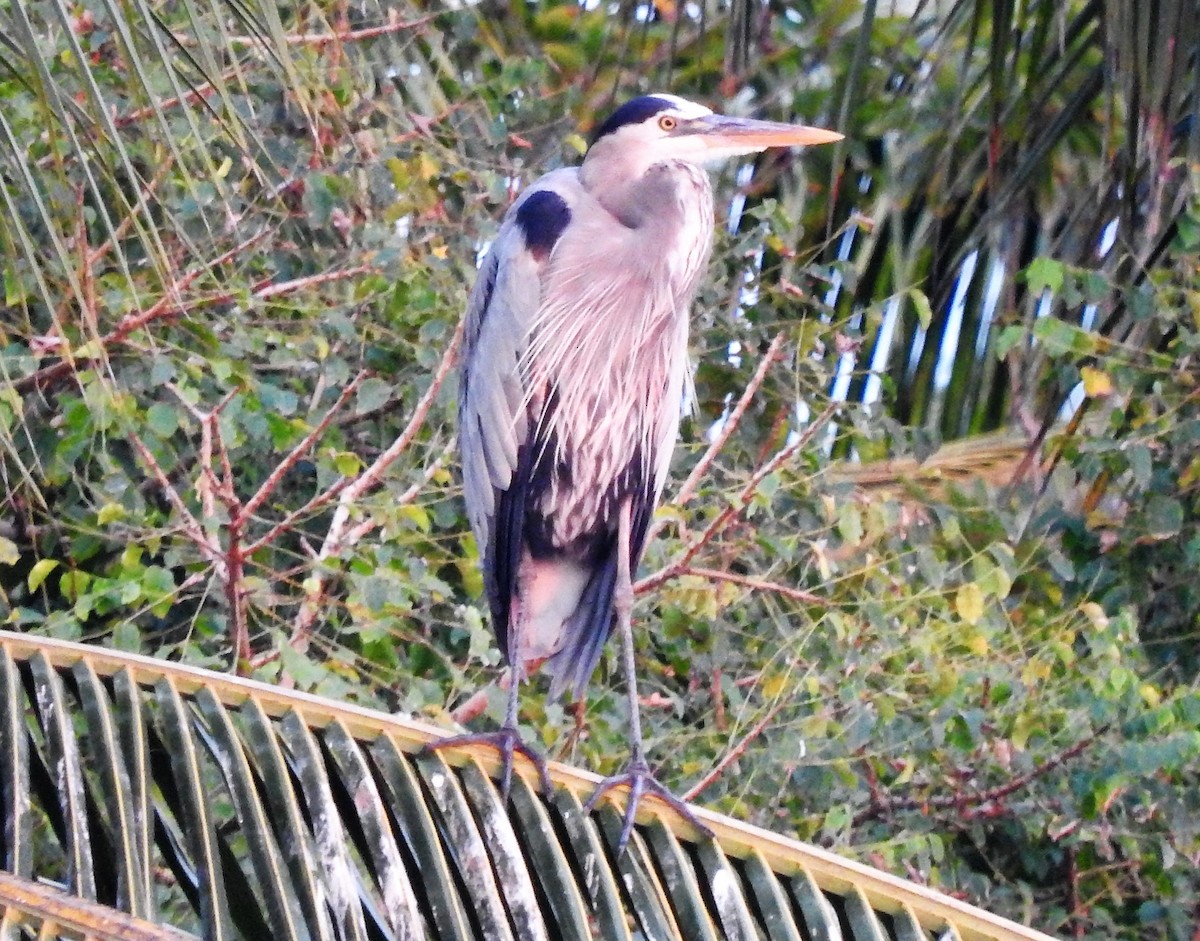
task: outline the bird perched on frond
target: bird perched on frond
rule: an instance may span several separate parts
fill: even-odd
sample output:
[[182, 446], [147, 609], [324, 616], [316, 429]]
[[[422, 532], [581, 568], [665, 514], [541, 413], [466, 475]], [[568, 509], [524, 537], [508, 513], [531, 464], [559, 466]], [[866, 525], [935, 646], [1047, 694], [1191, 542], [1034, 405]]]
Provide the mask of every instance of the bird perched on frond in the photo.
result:
[[624, 772], [602, 781], [587, 806], [616, 785], [630, 786], [621, 845], [627, 840], [641, 795], [656, 794], [703, 831], [690, 810], [655, 779], [644, 756], [638, 709], [631, 624], [632, 581], [675, 445], [688, 367], [688, 310], [708, 261], [713, 233], [713, 199], [704, 165], [774, 147], [832, 142], [842, 135], [817, 128], [727, 117], [673, 95], [659, 94], [631, 99], [597, 127], [581, 166], [550, 171], [522, 193], [509, 210], [479, 272], [467, 309], [459, 394], [459, 438], [467, 513], [479, 546], [493, 627], [511, 674], [506, 721], [497, 732], [448, 738], [434, 747], [484, 741], [501, 749], [506, 793], [515, 751], [533, 760], [546, 787], [545, 762], [518, 736], [518, 682], [539, 666], [551, 675], [551, 694], [582, 694], [615, 625], [621, 629], [631, 723], [631, 759]]

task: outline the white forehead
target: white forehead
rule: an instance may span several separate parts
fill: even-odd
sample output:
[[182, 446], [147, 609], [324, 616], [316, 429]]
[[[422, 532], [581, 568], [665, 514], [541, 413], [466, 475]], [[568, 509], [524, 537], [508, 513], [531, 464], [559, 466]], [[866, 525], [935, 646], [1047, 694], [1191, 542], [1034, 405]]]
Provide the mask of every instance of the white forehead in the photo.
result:
[[675, 112], [683, 118], [698, 118], [707, 116], [713, 113], [709, 108], [675, 95], [663, 93], [654, 93], [652, 97], [665, 101], [670, 102]]

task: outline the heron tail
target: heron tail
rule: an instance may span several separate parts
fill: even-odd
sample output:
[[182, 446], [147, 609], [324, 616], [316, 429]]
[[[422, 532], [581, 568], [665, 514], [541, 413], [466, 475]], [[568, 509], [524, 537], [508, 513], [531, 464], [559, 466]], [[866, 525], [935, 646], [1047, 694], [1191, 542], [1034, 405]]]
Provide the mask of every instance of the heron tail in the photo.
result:
[[593, 571], [580, 596], [578, 603], [563, 625], [563, 641], [561, 646], [547, 661], [543, 668], [551, 675], [550, 695], [553, 700], [569, 690], [573, 698], [581, 698], [599, 660], [604, 645], [614, 626], [613, 598], [617, 573], [616, 546]]

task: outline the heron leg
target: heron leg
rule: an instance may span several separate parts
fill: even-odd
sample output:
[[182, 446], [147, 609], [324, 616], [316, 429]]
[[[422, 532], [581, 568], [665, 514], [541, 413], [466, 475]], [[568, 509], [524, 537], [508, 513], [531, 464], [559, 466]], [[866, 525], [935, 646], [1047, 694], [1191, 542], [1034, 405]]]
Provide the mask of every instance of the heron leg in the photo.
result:
[[589, 813], [605, 793], [623, 785], [629, 788], [622, 828], [617, 847], [618, 854], [622, 852], [632, 832], [639, 802], [644, 795], [652, 795], [665, 803], [706, 837], [712, 838], [713, 832], [697, 818], [687, 803], [673, 794], [656, 779], [646, 760], [640, 718], [640, 704], [636, 686], [636, 667], [631, 615], [634, 597], [632, 581], [630, 543], [631, 519], [631, 501], [627, 499], [621, 505], [618, 521], [617, 575], [613, 601], [621, 641], [630, 717], [630, 760], [624, 771], [603, 779], [584, 805], [584, 813]]
[[543, 794], [549, 795], [552, 790], [545, 757], [525, 743], [520, 734], [518, 724], [518, 708], [521, 671], [518, 664], [514, 663], [508, 669], [509, 684], [505, 718], [500, 728], [493, 732], [474, 733], [452, 736], [427, 743], [423, 751], [432, 752], [447, 748], [476, 745], [487, 745], [497, 749], [501, 759], [501, 795], [506, 804], [510, 793], [515, 753], [524, 756], [534, 767], [538, 775], [540, 788]]

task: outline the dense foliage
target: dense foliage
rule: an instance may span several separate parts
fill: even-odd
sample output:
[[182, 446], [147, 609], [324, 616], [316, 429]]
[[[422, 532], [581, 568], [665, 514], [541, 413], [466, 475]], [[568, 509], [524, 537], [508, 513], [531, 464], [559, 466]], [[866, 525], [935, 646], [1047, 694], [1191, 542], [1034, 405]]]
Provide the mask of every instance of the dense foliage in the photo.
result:
[[[1193, 3], [918, 4], [915, 15], [884, 16], [874, 3], [676, 4], [624, 9], [552, 3], [462, 8], [321, 2], [294, 5], [17, 4], [1, 13], [4, 305], [0, 334], [0, 615], [6, 626], [229, 668], [333, 696], [440, 719], [481, 689], [499, 718], [498, 655], [482, 613], [476, 553], [459, 504], [453, 442], [455, 330], [478, 256], [516, 190], [541, 170], [580, 158], [586, 124], [626, 93], [668, 88], [728, 109], [837, 126], [847, 144], [803, 155], [775, 154], [718, 176], [726, 228], [693, 318], [697, 392], [640, 587], [641, 673], [652, 756], [668, 779], [709, 805], [943, 888], [1044, 930], [1084, 937], [1189, 937], [1200, 903], [1200, 588], [1200, 304], [1195, 77], [1200, 12]], [[531, 683], [522, 718], [553, 755], [607, 773], [624, 762], [626, 718], [613, 662], [605, 662], [578, 716]], [[941, 439], [1002, 426], [1033, 437], [1026, 462], [937, 464]], [[902, 459], [867, 476], [850, 458]]]

